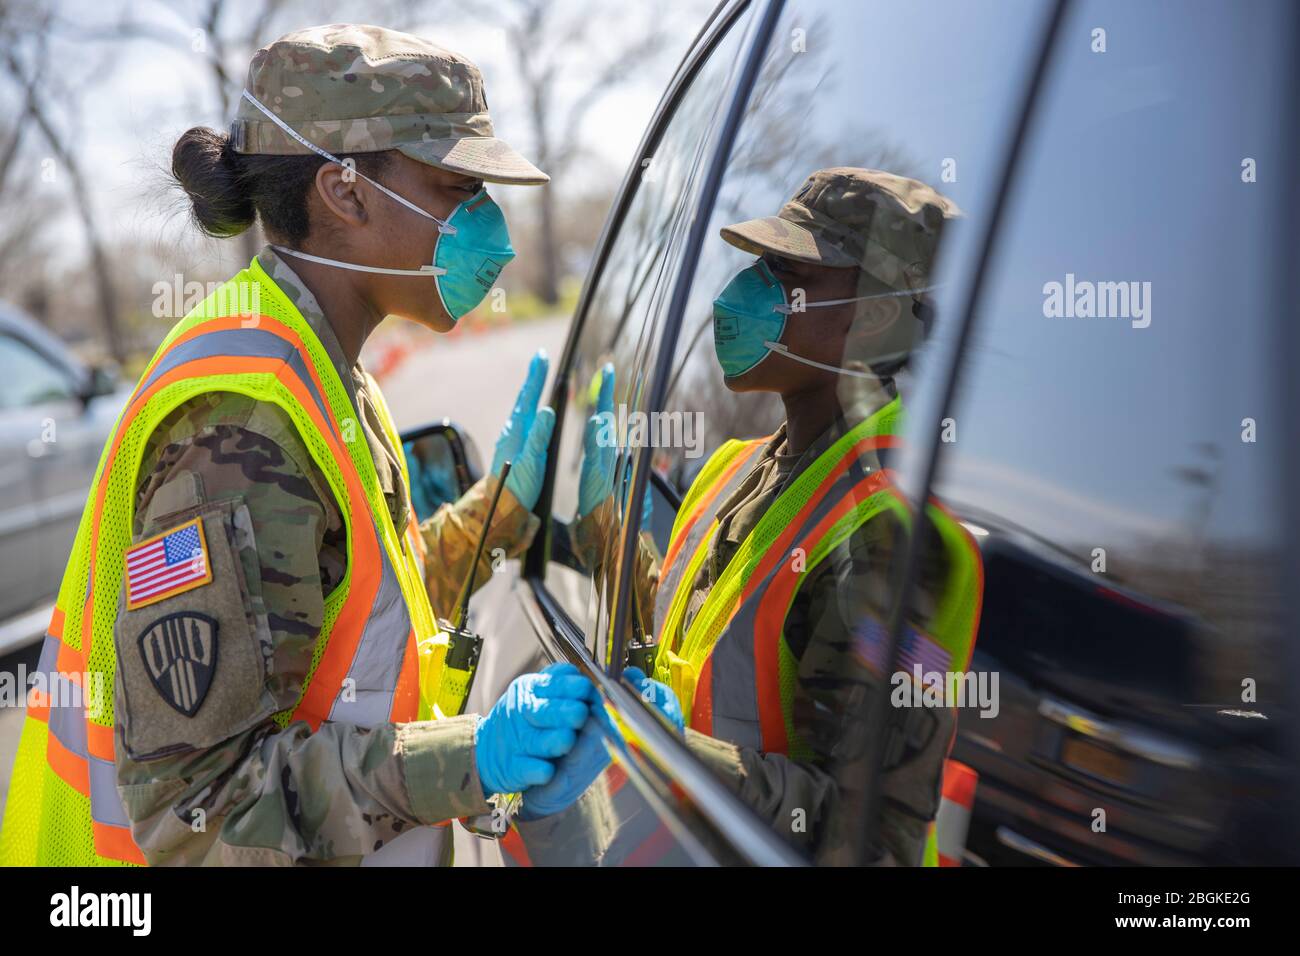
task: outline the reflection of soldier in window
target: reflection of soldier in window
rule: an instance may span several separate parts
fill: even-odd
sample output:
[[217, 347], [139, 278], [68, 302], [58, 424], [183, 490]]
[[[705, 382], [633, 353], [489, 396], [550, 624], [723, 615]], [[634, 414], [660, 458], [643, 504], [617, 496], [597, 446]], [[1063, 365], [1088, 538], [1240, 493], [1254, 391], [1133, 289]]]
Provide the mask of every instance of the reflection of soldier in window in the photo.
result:
[[[835, 168], [815, 172], [777, 215], [724, 227], [724, 240], [761, 258], [733, 279], [715, 301], [715, 346], [726, 384], [733, 392], [776, 392], [785, 406], [786, 420], [771, 437], [724, 442], [699, 473], [676, 516], [671, 543], [660, 561], [642, 556], [640, 621], [659, 643], [655, 676], [675, 689], [687, 717], [688, 743], [773, 825], [825, 861], [846, 861], [850, 826], [860, 826], [864, 797], [839, 785], [868, 779], [861, 762], [869, 732], [861, 723], [868, 695], [892, 689], [884, 677], [885, 629], [898, 563], [912, 519], [887, 470], [901, 427], [902, 405], [894, 380], [922, 338], [929, 311], [923, 300], [943, 227], [959, 210], [921, 182], [874, 170]], [[904, 635], [900, 670], [961, 671], [968, 665], [980, 595], [978, 556], [964, 529], [933, 504], [923, 525], [929, 555]], [[891, 711], [883, 826], [885, 845], [899, 863], [920, 863], [938, 802], [941, 770], [955, 723], [951, 709]]]

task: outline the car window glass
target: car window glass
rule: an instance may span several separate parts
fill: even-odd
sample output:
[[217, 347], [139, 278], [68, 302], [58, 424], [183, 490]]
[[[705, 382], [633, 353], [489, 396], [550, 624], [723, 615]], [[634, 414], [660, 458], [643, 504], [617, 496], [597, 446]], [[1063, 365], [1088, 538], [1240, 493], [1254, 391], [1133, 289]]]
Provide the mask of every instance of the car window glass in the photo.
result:
[[585, 309], [573, 359], [565, 377], [566, 407], [554, 446], [557, 464], [552, 507], [553, 527], [546, 576], [547, 587], [588, 636], [590, 649], [602, 660], [605, 653], [601, 623], [608, 613], [619, 533], [626, 510], [624, 489], [630, 461], [625, 449], [644, 410], [644, 395], [652, 348], [679, 263], [677, 250], [692, 219], [704, 165], [724, 109], [751, 18], [747, 11], [722, 37], [680, 99], [657, 144], [641, 162], [633, 196]]
[[[1080, 3], [1066, 21], [979, 304], [952, 417], [953, 441], [941, 445], [937, 494], [978, 532], [987, 576], [975, 671], [1000, 678], [1000, 706], [994, 715], [963, 711], [955, 756], [976, 768], [989, 794], [1028, 791], [1038, 796], [1021, 815], [1038, 821], [1027, 837], [1068, 859], [1098, 863], [1190, 863], [1211, 852], [1231, 825], [1236, 852], [1267, 853], [1268, 831], [1257, 816], [1279, 763], [1267, 744], [1289, 690], [1277, 648], [1281, 500], [1276, 486], [1289, 411], [1276, 406], [1276, 321], [1295, 312], [1276, 292], [1287, 184], [1262, 172], [1289, 168], [1279, 119], [1290, 107], [1282, 40], [1285, 4], [1257, 4], [1248, 18], [1220, 3]], [[1096, 807], [1108, 814], [1111, 827], [1090, 826]], [[984, 852], [1006, 851], [992, 838]]]
[[25, 344], [9, 336], [0, 336], [0, 368], [4, 368], [4, 375], [0, 377], [0, 407], [10, 409], [34, 406], [45, 402], [66, 399], [72, 396], [72, 389], [66, 373]]
[[[970, 265], [969, 221], [987, 216], [1008, 124], [1041, 23], [1041, 3], [843, 3], [812, 0], [786, 4], [748, 106], [699, 258], [663, 412], [694, 422], [698, 442], [653, 450], [652, 469], [683, 498], [667, 548], [641, 561], [637, 612], [656, 641], [655, 675], [673, 688], [687, 713], [692, 744], [784, 838], [819, 861], [846, 862], [864, 811], [861, 783], [846, 770], [864, 761], [869, 728], [857, 714], [866, 699], [886, 689], [882, 658], [897, 561], [914, 522], [889, 470], [905, 437], [907, 396], [926, 376], [926, 333], [954, 311], [937, 290]], [[977, 563], [960, 528], [937, 512], [923, 524], [929, 536], [951, 538], [953, 553], [930, 570], [934, 597], [914, 614], [910, 653], [944, 670], [961, 668], [960, 648], [969, 645]], [[901, 862], [920, 862], [953, 716], [947, 710], [910, 719], [891, 765], [890, 851]], [[816, 365], [771, 352], [778, 345]]]

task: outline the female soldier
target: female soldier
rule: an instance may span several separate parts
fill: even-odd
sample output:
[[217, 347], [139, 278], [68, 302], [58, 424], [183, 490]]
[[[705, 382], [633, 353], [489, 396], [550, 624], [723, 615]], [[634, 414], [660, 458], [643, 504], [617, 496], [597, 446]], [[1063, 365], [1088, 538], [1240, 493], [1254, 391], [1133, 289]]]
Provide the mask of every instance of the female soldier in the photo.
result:
[[334, 25], [295, 32], [256, 52], [230, 134], [192, 128], [174, 145], [173, 170], [204, 233], [235, 236], [259, 220], [272, 244], [172, 330], [147, 368], [105, 450], [57, 602], [29, 707], [0, 844], [0, 861], [11, 863], [270, 863], [446, 860], [448, 819], [489, 812], [488, 797], [549, 783], [588, 715], [592, 686], [568, 664], [517, 679], [489, 714], [417, 722], [417, 641], [436, 632], [435, 613], [449, 616], [503, 463], [513, 461], [487, 544], [517, 554], [529, 543], [554, 414], [536, 407], [547, 369], [539, 354], [498, 444], [491, 473], [460, 501], [417, 527], [397, 434], [377, 385], [357, 361], [364, 341], [386, 315], [397, 315], [444, 333], [479, 303], [513, 254], [504, 220], [483, 183], [543, 184], [549, 178], [493, 135], [480, 73], [470, 61], [416, 37], [370, 26]]
[[[637, 610], [656, 639], [655, 677], [645, 699], [681, 715], [687, 745], [759, 814], [822, 863], [851, 862], [865, 795], [853, 789], [875, 772], [866, 765], [870, 733], [887, 735], [881, 837], [889, 859], [906, 864], [937, 860], [931, 826], [955, 716], [951, 708], [891, 709], [888, 728], [870, 726], [868, 700], [886, 688], [886, 628], [897, 553], [913, 522], [885, 464], [899, 440], [903, 406], [893, 377], [906, 367], [928, 321], [925, 294], [943, 229], [959, 212], [954, 204], [919, 181], [877, 170], [837, 166], [814, 172], [776, 215], [725, 226], [723, 240], [760, 258], [733, 278], [714, 302], [714, 346], [725, 385], [731, 392], [774, 392], [783, 402], [786, 419], [771, 437], [724, 442], [696, 476], [675, 517], [670, 544], [661, 560], [643, 533], [637, 573]], [[943, 509], [931, 504], [919, 531], [930, 546], [900, 649], [904, 670], [962, 671], [971, 656], [982, 590], [979, 556], [967, 533]], [[577, 552], [594, 568], [615, 512], [612, 449], [597, 439], [613, 408], [613, 368], [607, 367], [587, 430], [574, 540]], [[607, 860], [633, 849], [654, 823], [614, 801], [618, 843], [603, 854]], [[586, 749], [582, 740], [560, 766], [565, 771]], [[639, 668], [623, 672], [644, 687]]]

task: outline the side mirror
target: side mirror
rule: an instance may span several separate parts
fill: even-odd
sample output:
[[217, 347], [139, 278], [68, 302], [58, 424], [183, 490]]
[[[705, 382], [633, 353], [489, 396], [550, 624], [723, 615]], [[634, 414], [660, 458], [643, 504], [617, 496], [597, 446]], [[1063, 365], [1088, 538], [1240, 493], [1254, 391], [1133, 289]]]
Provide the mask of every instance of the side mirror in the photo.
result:
[[78, 389], [78, 396], [84, 404], [88, 404], [95, 398], [110, 395], [118, 388], [118, 378], [114, 367], [96, 364], [88, 367]]
[[402, 433], [400, 437], [410, 477], [412, 501], [418, 519], [422, 521], [433, 515], [442, 504], [457, 500], [483, 475], [482, 459], [472, 439], [448, 418], [438, 422], [418, 427]]

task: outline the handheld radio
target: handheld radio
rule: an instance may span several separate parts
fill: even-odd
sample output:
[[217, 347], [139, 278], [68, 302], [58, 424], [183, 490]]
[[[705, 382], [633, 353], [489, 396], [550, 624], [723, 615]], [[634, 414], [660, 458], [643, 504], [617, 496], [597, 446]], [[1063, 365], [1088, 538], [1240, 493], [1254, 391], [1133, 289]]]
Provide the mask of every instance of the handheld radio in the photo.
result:
[[453, 621], [439, 619], [440, 630], [431, 637], [421, 641], [417, 647], [420, 666], [420, 720], [456, 716], [463, 713], [472, 687], [483, 644], [483, 638], [468, 628], [469, 601], [473, 593], [478, 566], [483, 554], [487, 537], [511, 464], [508, 460], [503, 467], [486, 515], [461, 600]]

